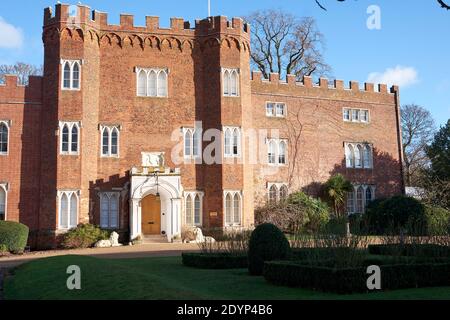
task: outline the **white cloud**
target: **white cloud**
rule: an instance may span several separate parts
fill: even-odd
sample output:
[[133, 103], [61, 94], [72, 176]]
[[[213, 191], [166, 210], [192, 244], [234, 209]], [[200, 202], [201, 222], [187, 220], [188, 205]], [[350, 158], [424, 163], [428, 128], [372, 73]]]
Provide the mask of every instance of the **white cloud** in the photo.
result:
[[379, 83], [386, 84], [390, 86], [393, 85], [397, 85], [401, 87], [405, 87], [413, 85], [419, 81], [418, 74], [417, 70], [413, 67], [404, 67], [399, 65], [395, 67], [386, 69], [384, 72], [373, 72], [369, 74], [367, 82], [374, 83]]
[[8, 23], [1, 17], [0, 18], [0, 48], [19, 48], [22, 46], [23, 42], [23, 35], [21, 29], [18, 28]]

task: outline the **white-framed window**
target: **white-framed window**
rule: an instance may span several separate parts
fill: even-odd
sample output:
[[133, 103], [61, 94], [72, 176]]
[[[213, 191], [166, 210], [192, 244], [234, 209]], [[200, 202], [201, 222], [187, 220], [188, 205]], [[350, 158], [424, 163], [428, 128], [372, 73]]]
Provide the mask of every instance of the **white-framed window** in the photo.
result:
[[5, 220], [6, 220], [7, 208], [7, 202], [8, 184], [6, 183], [0, 183], [0, 221]]
[[373, 168], [373, 145], [366, 143], [345, 143], [345, 149], [346, 167], [349, 168], [365, 169], [369, 169]]
[[286, 165], [287, 163], [287, 140], [283, 139], [269, 139], [269, 138], [265, 141], [267, 141], [268, 159], [268, 164], [273, 165]]
[[169, 70], [166, 68], [144, 68], [136, 67], [137, 83], [137, 96], [146, 97], [168, 97], [168, 78]]
[[285, 103], [277, 102], [266, 102], [266, 116], [271, 117], [286, 117], [286, 105]]
[[368, 109], [345, 108], [343, 108], [343, 109], [343, 120], [346, 122], [367, 123], [371, 122], [370, 121], [370, 114]]
[[203, 214], [203, 201], [204, 193], [197, 191], [188, 191], [184, 192], [185, 200], [185, 224], [189, 226], [202, 226]]
[[368, 204], [375, 199], [375, 191], [376, 187], [373, 185], [366, 185], [354, 185], [352, 191], [347, 193], [347, 200], [346, 205], [348, 214], [364, 213]]
[[224, 219], [224, 224], [226, 227], [241, 226], [242, 220], [242, 191], [224, 190], [224, 212], [225, 210]]
[[202, 128], [183, 128], [184, 146], [184, 157], [187, 158], [198, 158], [201, 156], [202, 148]]
[[364, 123], [368, 123], [369, 121], [369, 111], [367, 110], [361, 110], [360, 113], [360, 121]]
[[267, 102], [266, 105], [266, 116], [271, 117], [275, 116], [275, 107], [276, 109], [275, 103], [269, 102]]
[[276, 116], [279, 117], [285, 117], [286, 113], [286, 105], [283, 103], [277, 103], [276, 106]]
[[119, 157], [119, 148], [120, 134], [121, 126], [119, 125], [105, 126], [107, 125], [100, 125], [101, 143], [101, 157]]
[[240, 157], [241, 151], [241, 129], [238, 127], [225, 127], [223, 128], [224, 136], [224, 156], [227, 157]]
[[222, 68], [223, 95], [225, 96], [234, 97], [238, 97], [239, 95], [239, 87], [240, 83], [239, 78], [239, 69], [236, 69]]
[[62, 90], [80, 90], [81, 78], [81, 70], [82, 60], [61, 60], [62, 72]]
[[345, 121], [349, 121], [351, 120], [350, 115], [350, 109], [344, 108], [343, 111], [343, 120]]
[[59, 138], [60, 144], [60, 155], [78, 155], [79, 153], [80, 130], [81, 124], [80, 122], [69, 122], [59, 121], [60, 140]]
[[119, 228], [119, 216], [120, 192], [99, 192], [100, 200], [100, 227], [107, 229], [115, 229]]
[[78, 214], [79, 200], [80, 192], [77, 190], [65, 190], [61, 191], [58, 191], [59, 209], [59, 225], [58, 223], [59, 228], [64, 230], [71, 229], [77, 227], [78, 223]]
[[267, 183], [268, 197], [269, 203], [275, 203], [281, 201], [286, 200], [288, 196], [288, 188], [287, 183]]
[[7, 120], [0, 120], [0, 155], [8, 155], [9, 147], [9, 136], [10, 126], [11, 122]]

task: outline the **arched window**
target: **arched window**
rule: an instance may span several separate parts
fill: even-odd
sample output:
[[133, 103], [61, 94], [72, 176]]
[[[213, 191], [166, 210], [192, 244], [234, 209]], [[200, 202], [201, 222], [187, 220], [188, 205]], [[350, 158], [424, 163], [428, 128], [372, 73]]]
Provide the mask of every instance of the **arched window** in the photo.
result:
[[364, 148], [364, 158], [363, 156], [364, 162], [364, 168], [372, 168], [372, 152], [371, 147], [370, 145], [366, 145]]
[[355, 167], [358, 168], [362, 168], [362, 167], [363, 159], [362, 161], [363, 153], [363, 149], [361, 145], [359, 144], [358, 144], [355, 149]]
[[0, 221], [5, 220], [6, 218], [6, 193], [5, 189], [1, 186], [0, 187]]
[[276, 156], [275, 151], [276, 145], [274, 141], [272, 139], [269, 143], [268, 148], [268, 163], [271, 164], [275, 164], [276, 162]]
[[165, 71], [163, 70], [162, 69], [159, 73], [158, 78], [158, 96], [161, 97], [166, 97], [167, 95], [167, 75]]
[[233, 155], [239, 155], [239, 142], [240, 136], [239, 131], [236, 127], [233, 131], [233, 147], [232, 151]]
[[223, 78], [224, 88], [223, 86], [224, 95], [226, 96], [230, 95], [230, 72], [227, 70], [225, 70], [223, 74]]
[[153, 96], [153, 97], [157, 96], [157, 75], [155, 71], [151, 70], [149, 73], [148, 77], [147, 96]]
[[78, 221], [78, 202], [77, 191], [63, 191], [59, 193], [60, 204], [59, 205], [59, 229], [68, 229], [77, 227]]
[[230, 75], [230, 91], [231, 96], [238, 96], [238, 74], [236, 70], [233, 70]]
[[363, 200], [364, 195], [364, 191], [362, 186], [359, 186], [356, 193], [356, 213], [362, 213], [363, 211], [364, 205]]
[[186, 199], [186, 224], [189, 225], [193, 225], [193, 214], [192, 209], [193, 206], [192, 199], [191, 195], [188, 195]]
[[280, 189], [280, 201], [281, 199], [283, 201], [287, 199], [288, 195], [288, 189], [286, 185], [282, 185]]
[[72, 128], [71, 133], [71, 152], [78, 152], [78, 130], [77, 126], [74, 125]]
[[69, 61], [64, 64], [63, 79], [63, 88], [66, 89], [70, 89], [71, 87], [71, 69]]
[[233, 212], [232, 199], [231, 195], [229, 192], [226, 196], [225, 207], [225, 221], [227, 225], [231, 225], [233, 223], [232, 218], [233, 220], [232, 210]]
[[110, 201], [110, 216], [109, 214], [110, 220], [110, 228], [118, 228], [119, 214], [118, 206], [119, 202], [119, 200], [118, 195], [114, 194], [112, 194], [109, 203]]
[[278, 191], [276, 185], [273, 184], [270, 188], [269, 191], [269, 201], [270, 203], [274, 203], [277, 202], [277, 195]]
[[61, 148], [62, 152], [69, 152], [69, 129], [67, 124], [66, 123], [63, 127], [62, 134], [62, 144]]
[[143, 70], [142, 69], [139, 73], [138, 78], [138, 96], [146, 96], [147, 94], [147, 75], [145, 71]]
[[107, 195], [108, 194], [102, 194], [101, 196], [100, 211], [101, 209], [100, 216], [100, 226], [103, 228], [108, 228], [109, 226], [109, 199]]
[[240, 203], [240, 197], [238, 193], [237, 192], [234, 196], [234, 200], [233, 217], [233, 223], [236, 224], [240, 224], [241, 220]]
[[69, 202], [68, 197], [64, 192], [61, 197], [60, 204], [60, 211], [59, 222], [60, 228], [67, 229], [69, 225]]
[[226, 129], [225, 132], [225, 155], [227, 156], [231, 156], [232, 154], [232, 134], [230, 129]]
[[201, 150], [201, 129], [197, 129], [194, 131], [193, 140], [193, 156], [196, 157], [200, 156]]
[[185, 147], [184, 152], [186, 157], [188, 157], [192, 156], [192, 144], [193, 138], [191, 130], [186, 130], [184, 140], [185, 138]]
[[111, 132], [111, 155], [116, 156], [118, 155], [118, 132], [117, 128], [113, 128]]
[[72, 79], [72, 88], [75, 89], [79, 89], [80, 87], [80, 67], [78, 63], [79, 62], [74, 62], [73, 66]]
[[109, 128], [105, 127], [103, 130], [102, 137], [102, 155], [108, 156], [110, 151], [109, 146]]
[[286, 164], [286, 143], [283, 141], [281, 141], [279, 145], [279, 154], [278, 158], [279, 164]]
[[9, 129], [7, 125], [3, 122], [0, 122], [0, 154], [7, 154], [8, 152], [8, 141]]
[[355, 195], [354, 191], [351, 191], [347, 193], [347, 213], [350, 214], [355, 212]]
[[77, 196], [73, 193], [72, 192], [70, 203], [70, 223], [69, 228], [74, 228], [77, 226], [78, 222], [78, 218], [77, 214], [78, 210], [78, 203]]
[[352, 145], [348, 144], [346, 147], [346, 162], [347, 168], [353, 168], [354, 166], [354, 149]]
[[199, 195], [197, 195], [195, 196], [194, 205], [194, 224], [196, 225], [200, 225], [201, 223], [201, 204]]
[[103, 228], [113, 229], [118, 228], [119, 224], [119, 194], [115, 192], [106, 192], [100, 194], [100, 207], [101, 211], [100, 220], [100, 226]]
[[365, 207], [367, 207], [369, 203], [373, 200], [373, 194], [372, 189], [369, 185], [366, 189], [365, 196]]

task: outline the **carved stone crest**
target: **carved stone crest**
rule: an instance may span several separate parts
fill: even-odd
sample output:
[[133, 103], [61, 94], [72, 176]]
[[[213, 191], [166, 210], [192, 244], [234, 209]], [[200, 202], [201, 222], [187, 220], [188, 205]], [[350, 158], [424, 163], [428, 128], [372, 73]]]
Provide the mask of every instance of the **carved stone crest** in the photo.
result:
[[165, 165], [164, 153], [162, 152], [142, 152], [142, 167], [164, 167]]

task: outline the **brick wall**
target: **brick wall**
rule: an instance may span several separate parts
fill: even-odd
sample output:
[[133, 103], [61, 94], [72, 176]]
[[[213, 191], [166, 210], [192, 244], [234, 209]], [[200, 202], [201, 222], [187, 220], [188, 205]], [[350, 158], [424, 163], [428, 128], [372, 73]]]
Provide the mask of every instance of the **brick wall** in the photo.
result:
[[[79, 221], [99, 223], [99, 191], [121, 190], [120, 226], [125, 232], [128, 228], [128, 194], [129, 170], [141, 164], [141, 152], [165, 152], [167, 165], [181, 168], [183, 190], [205, 192], [203, 222], [206, 227], [223, 227], [223, 189], [243, 190], [243, 221], [246, 226], [253, 224], [253, 208], [266, 199], [266, 182], [289, 182], [291, 191], [302, 189], [313, 191], [333, 173], [342, 172], [354, 182], [377, 185], [377, 197], [402, 193], [401, 160], [398, 120], [398, 87], [389, 92], [384, 84], [375, 92], [373, 85], [366, 84], [363, 91], [355, 81], [346, 90], [342, 81], [336, 81], [331, 89], [324, 78], [317, 87], [309, 77], [299, 84], [290, 75], [287, 82], [280, 82], [277, 74], [272, 74], [269, 81], [262, 81], [259, 73], [250, 74], [249, 41], [249, 27], [236, 17], [229, 22], [224, 16], [196, 21], [194, 28], [182, 19], [172, 17], [170, 28], [160, 28], [158, 17], [147, 17], [145, 27], [134, 26], [132, 15], [121, 15], [120, 25], [109, 25], [106, 13], [94, 12], [91, 17], [89, 7], [80, 4], [77, 17], [69, 17], [68, 5], [58, 4], [55, 11], [45, 9], [43, 37], [45, 57], [44, 78], [31, 78], [29, 87], [18, 87], [10, 76], [5, 86], [0, 86], [0, 120], [12, 119], [9, 157], [0, 157], [0, 181], [10, 181], [11, 190], [8, 196], [8, 218], [23, 221], [40, 232], [40, 243], [49, 243], [54, 237], [58, 222], [57, 190], [80, 190]], [[194, 127], [195, 121], [202, 121], [204, 129], [232, 126], [241, 127], [244, 133], [250, 129], [279, 129], [281, 137], [289, 140], [288, 165], [273, 171], [264, 163], [241, 163], [231, 159], [215, 165], [174, 163], [171, 157], [172, 149], [181, 142], [171, 138], [184, 127]], [[168, 98], [137, 97], [135, 67], [168, 68]], [[345, 169], [344, 146], [346, 142], [371, 142], [375, 148], [374, 168], [369, 170]], [[59, 154], [59, 121], [81, 121], [80, 154], [69, 156]], [[119, 158], [100, 157], [100, 125], [120, 125]], [[81, 90], [73, 91], [61, 90], [62, 72], [61, 59], [81, 60]], [[222, 92], [221, 68], [238, 68], [240, 72], [240, 97], [224, 97]], [[366, 125], [342, 122], [342, 107], [370, 109], [371, 123]], [[287, 119], [266, 118], [264, 105], [268, 101], [287, 103]], [[248, 161], [256, 152], [251, 141], [243, 139], [243, 158]], [[268, 161], [264, 144], [258, 152], [263, 160]]]

